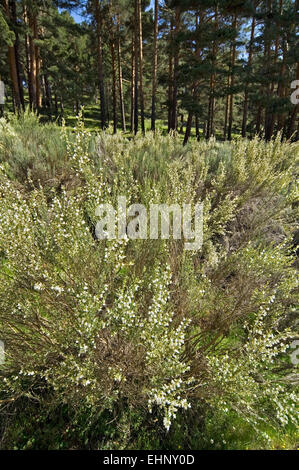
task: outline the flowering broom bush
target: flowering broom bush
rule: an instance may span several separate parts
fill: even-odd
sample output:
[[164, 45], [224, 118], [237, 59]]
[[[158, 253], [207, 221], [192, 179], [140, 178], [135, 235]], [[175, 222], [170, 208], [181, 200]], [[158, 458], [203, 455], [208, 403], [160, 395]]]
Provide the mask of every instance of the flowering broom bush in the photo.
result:
[[[178, 138], [147, 135], [130, 140], [104, 133], [96, 137], [86, 132], [80, 119], [73, 135], [64, 129], [62, 138], [66, 151], [65, 159], [69, 168], [66, 182], [50, 190], [32, 179], [29, 171], [27, 181], [23, 181], [8, 161], [2, 163], [0, 177], [0, 337], [5, 345], [5, 363], [1, 365], [0, 402], [4, 408], [25, 398], [42, 404], [45, 397], [58, 406], [63, 403], [76, 410], [88, 409], [89, 416], [97, 416], [100, 410], [115, 410], [125, 406], [133, 410], [147, 410], [169, 430], [181, 410], [213, 408], [224, 414], [234, 412], [257, 431], [264, 423], [279, 428], [296, 421], [295, 407], [296, 396], [288, 378], [290, 363], [287, 349], [296, 334], [292, 329], [296, 302], [297, 275], [294, 265], [295, 258], [291, 241], [296, 225], [298, 206], [298, 190], [295, 184], [298, 144], [281, 143], [278, 139], [267, 144], [258, 140], [220, 144], [215, 141], [191, 143], [183, 149]], [[199, 252], [185, 252], [183, 242], [174, 240], [99, 240], [95, 237], [96, 209], [102, 203], [116, 204], [118, 195], [125, 195], [130, 203], [204, 203], [204, 244]]]

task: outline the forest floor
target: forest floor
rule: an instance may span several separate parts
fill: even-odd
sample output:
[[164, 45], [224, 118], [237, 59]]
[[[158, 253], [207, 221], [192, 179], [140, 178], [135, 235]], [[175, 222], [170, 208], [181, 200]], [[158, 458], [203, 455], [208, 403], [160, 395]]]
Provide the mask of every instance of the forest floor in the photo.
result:
[[[41, 122], [52, 122], [61, 125], [62, 119], [64, 119], [67, 128], [72, 128], [75, 126], [77, 119], [77, 114], [73, 107], [72, 107], [67, 104], [64, 107], [64, 113], [54, 113], [50, 114], [46, 108], [42, 108], [39, 113]], [[100, 108], [99, 104], [91, 103], [88, 99], [84, 107], [84, 121], [86, 130], [93, 133], [101, 131], [100, 120]], [[184, 139], [187, 117], [187, 113], [179, 116], [178, 129], [178, 136], [182, 143]], [[163, 119], [156, 119], [156, 130], [162, 135], [167, 135], [168, 131], [167, 121]], [[126, 132], [122, 131], [120, 119], [118, 122], [118, 132], [120, 132], [129, 139], [133, 137], [133, 133], [130, 129], [130, 116], [126, 115]], [[149, 131], [151, 128], [151, 118], [146, 116], [145, 121], [145, 131]], [[9, 101], [6, 106], [6, 116], [8, 117], [12, 115], [12, 105]], [[194, 125], [191, 130], [190, 139], [191, 141], [196, 139], [196, 130]], [[217, 131], [215, 137], [218, 141], [223, 141], [223, 134]], [[108, 132], [113, 132], [113, 123], [111, 118], [109, 121]], [[199, 127], [199, 137], [204, 139], [204, 132], [202, 126]], [[235, 139], [239, 137], [239, 134], [235, 129], [235, 133], [233, 130], [232, 137]], [[25, 99], [26, 103], [28, 102], [28, 98]], [[140, 129], [140, 122], [139, 124], [139, 131]]]

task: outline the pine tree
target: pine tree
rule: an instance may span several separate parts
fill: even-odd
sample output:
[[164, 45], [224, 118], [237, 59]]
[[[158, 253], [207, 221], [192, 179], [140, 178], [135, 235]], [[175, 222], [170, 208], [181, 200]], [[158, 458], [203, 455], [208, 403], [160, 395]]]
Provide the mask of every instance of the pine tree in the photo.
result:
[[156, 104], [157, 82], [157, 78], [158, 56], [158, 11], [159, 9], [158, 0], [155, 0], [154, 11], [154, 36], [153, 55], [154, 59], [153, 60], [152, 85], [152, 99], [151, 122], [151, 130], [155, 132], [156, 110]]

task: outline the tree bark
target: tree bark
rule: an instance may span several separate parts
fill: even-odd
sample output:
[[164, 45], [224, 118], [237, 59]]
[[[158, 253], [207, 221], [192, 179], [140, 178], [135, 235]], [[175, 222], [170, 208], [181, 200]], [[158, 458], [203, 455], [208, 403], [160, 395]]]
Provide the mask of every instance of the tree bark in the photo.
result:
[[[40, 47], [35, 44], [37, 43], [34, 43], [35, 50], [36, 66], [36, 103], [37, 109], [41, 108], [42, 106], [41, 82], [40, 78], [41, 70], [41, 64]], [[39, 32], [37, 20], [37, 15], [34, 15], [34, 39], [38, 39], [39, 37]]]
[[[228, 129], [228, 140], [231, 140], [232, 136], [233, 114], [234, 95], [232, 90], [231, 94], [230, 95], [229, 110]], [[231, 71], [231, 75], [230, 86], [233, 87], [235, 82], [235, 75], [234, 70], [236, 58], [236, 41], [234, 40], [232, 48], [232, 58]], [[237, 27], [237, 15], [236, 11], [234, 16], [233, 23], [233, 27], [235, 31]]]
[[172, 105], [173, 91], [173, 31], [174, 27], [173, 22], [173, 18], [171, 17], [170, 25], [169, 42], [169, 53], [168, 74], [168, 132], [170, 132], [171, 128]]
[[200, 139], [199, 126], [199, 119], [198, 115], [196, 115], [195, 120], [196, 136], [197, 141], [201, 140]]
[[[186, 145], [190, 137], [192, 128], [192, 123], [194, 111], [189, 110], [186, 128], [185, 136], [183, 145]], [[198, 87], [199, 89], [199, 82], [197, 79], [193, 84], [192, 88], [193, 88], [192, 94], [193, 96], [193, 101], [196, 102], [199, 97]], [[196, 49], [195, 54], [197, 62], [200, 62], [201, 58], [201, 48], [199, 40], [197, 36], [196, 43]], [[201, 12], [200, 16], [196, 15], [196, 30], [199, 34], [199, 26], [203, 21], [204, 14], [205, 13]], [[199, 139], [199, 133], [198, 116], [196, 113], [196, 135], [198, 141]], [[214, 50], [214, 44], [213, 47]]]
[[54, 97], [55, 105], [55, 113], [57, 117], [58, 115], [58, 97], [56, 92]]
[[134, 130], [135, 114], [135, 34], [133, 29], [132, 32], [132, 39], [131, 60], [131, 115], [130, 124], [131, 132], [135, 131]]
[[105, 129], [107, 126], [106, 106], [105, 91], [104, 81], [103, 62], [102, 37], [102, 16], [100, 7], [99, 0], [95, 0], [95, 14], [96, 26], [97, 48], [97, 58], [98, 78], [98, 82], [100, 98], [101, 125], [101, 129]]
[[[242, 131], [242, 137], [244, 138], [246, 137], [247, 121], [248, 112], [249, 98], [248, 82], [246, 82], [243, 109]], [[248, 63], [247, 62], [248, 69], [249, 74], [251, 71], [253, 56], [253, 44], [255, 32], [256, 22], [255, 16], [252, 20], [251, 31], [250, 42], [249, 46]]]
[[[279, 81], [277, 91], [277, 95], [281, 101], [284, 97], [285, 93], [285, 86], [283, 77], [284, 77], [286, 69], [287, 44], [286, 43], [285, 39], [283, 39], [282, 44], [282, 54], [283, 54], [281, 66], [280, 73]], [[284, 127], [285, 123], [285, 115], [286, 114], [282, 113], [278, 115], [277, 126], [277, 130], [281, 132]]]
[[186, 127], [185, 135], [183, 145], [185, 146], [187, 143], [190, 137], [191, 133], [192, 126], [193, 114], [191, 111], [189, 111], [188, 116]]
[[[226, 97], [225, 112], [224, 129], [223, 134], [223, 138], [226, 139], [227, 137], [227, 128], [228, 120], [229, 108], [230, 96], [228, 93]], [[228, 76], [228, 88], [230, 85], [230, 76]]]
[[45, 73], [44, 76], [45, 90], [46, 98], [46, 102], [47, 108], [48, 106], [51, 111], [52, 105], [52, 96], [51, 89], [47, 73]]
[[154, 47], [153, 54], [154, 52], [153, 70], [152, 93], [152, 104], [151, 125], [151, 129], [154, 133], [155, 129], [156, 113], [156, 104], [157, 82], [157, 77], [158, 55], [158, 0], [155, 0], [154, 21]]
[[138, 89], [139, 83], [138, 77], [139, 63], [139, 32], [138, 9], [138, 0], [135, 0], [134, 22], [135, 26], [135, 38], [134, 36], [135, 43], [134, 47], [135, 51], [135, 55], [134, 59], [135, 63], [134, 89], [134, 134], [136, 135], [138, 131], [139, 111], [138, 101], [139, 95], [139, 87]]
[[[30, 109], [32, 109], [33, 99], [33, 92], [31, 79], [30, 72], [30, 62], [29, 41], [29, 35], [25, 34], [24, 40], [26, 60], [26, 67], [27, 81], [28, 87], [29, 101]], [[27, 26], [28, 22], [28, 19], [27, 10], [26, 6], [24, 6], [24, 22]]]
[[[21, 104], [21, 100], [19, 84], [19, 80], [17, 66], [15, 50], [15, 44], [13, 45], [8, 45], [8, 59], [10, 74], [12, 85], [13, 96], [16, 109], [20, 111]], [[6, 14], [9, 20], [13, 19], [12, 18], [10, 7], [8, 0], [5, 0], [4, 5]]]
[[[23, 83], [21, 73], [22, 67], [21, 69], [20, 56], [20, 44], [19, 35], [17, 29], [15, 31], [15, 36], [16, 38], [14, 46], [15, 52], [15, 57], [17, 73], [18, 78], [19, 90], [21, 106], [22, 106], [23, 110], [25, 109], [24, 92], [23, 87]], [[10, 6], [12, 19], [15, 26], [17, 25], [17, 18], [16, 1], [14, 0], [10, 0]]]
[[30, 31], [28, 38], [28, 54], [29, 62], [28, 79], [30, 91], [30, 107], [33, 111], [37, 109], [37, 77], [36, 48], [34, 42], [35, 18], [32, 9], [30, 8], [27, 9], [25, 5], [25, 11], [26, 19], [28, 20], [28, 24]]
[[[276, 26], [276, 27], [278, 31], [276, 35], [275, 45], [274, 62], [275, 66], [277, 62], [279, 54], [280, 33], [281, 27], [280, 20], [279, 20]], [[268, 139], [269, 141], [272, 137], [274, 130], [275, 125], [277, 118], [277, 114], [272, 111], [272, 112], [269, 117], [268, 126]], [[280, 17], [281, 17], [283, 10], [283, 0], [280, 0], [279, 5], [279, 13]], [[273, 80], [271, 84], [271, 96], [273, 96], [275, 87], [275, 81]]]
[[[270, 106], [271, 94], [271, 81], [270, 77], [271, 65], [271, 39], [268, 38], [266, 33], [265, 35], [265, 39], [264, 43], [266, 72], [268, 80], [267, 82], [266, 89], [267, 102], [265, 110], [265, 114], [264, 118], [265, 118], [264, 124], [265, 134], [265, 140], [269, 141], [271, 137], [270, 132], [270, 128], [271, 110]], [[268, 0], [267, 2], [268, 10], [268, 14], [272, 13], [272, 0]], [[270, 29], [269, 21], [267, 21], [265, 28], [267, 33]]]
[[145, 132], [145, 124], [144, 107], [144, 103], [143, 80], [143, 42], [142, 19], [142, 7], [141, 0], [138, 0], [137, 8], [138, 14], [138, 31], [139, 53], [139, 85], [140, 107], [141, 127], [143, 135]]
[[[213, 41], [212, 58], [212, 63], [213, 69], [210, 80], [210, 86], [209, 109], [208, 114], [207, 133], [206, 138], [209, 139], [214, 133], [214, 121], [215, 99], [215, 88], [216, 74], [215, 69], [218, 49], [216, 40]], [[215, 16], [215, 36], [218, 28], [218, 10], [216, 7]]]
[[[291, 139], [294, 133], [295, 129], [296, 118], [297, 116], [299, 105], [297, 104], [295, 104], [290, 116], [289, 124], [287, 132], [287, 139]], [[296, 76], [296, 80], [299, 80], [299, 62], [297, 63]]]
[[120, 22], [119, 13], [117, 16], [117, 44], [118, 66], [118, 71], [119, 91], [120, 109], [122, 128], [123, 132], [126, 132], [126, 128], [125, 109], [124, 105], [123, 88], [123, 81], [122, 70], [121, 55], [120, 34]]
[[178, 79], [179, 57], [179, 49], [178, 36], [180, 31], [181, 25], [181, 10], [180, 6], [177, 6], [175, 12], [175, 25], [174, 38], [176, 42], [174, 49], [174, 62], [173, 85], [172, 108], [171, 117], [171, 121], [170, 130], [176, 130], [177, 126], [177, 106], [178, 84]]
[[112, 95], [113, 93], [113, 131], [115, 135], [117, 131], [117, 88], [116, 77], [116, 66], [115, 49], [114, 38], [115, 37], [111, 38], [111, 49], [112, 69], [112, 74], [113, 90]]

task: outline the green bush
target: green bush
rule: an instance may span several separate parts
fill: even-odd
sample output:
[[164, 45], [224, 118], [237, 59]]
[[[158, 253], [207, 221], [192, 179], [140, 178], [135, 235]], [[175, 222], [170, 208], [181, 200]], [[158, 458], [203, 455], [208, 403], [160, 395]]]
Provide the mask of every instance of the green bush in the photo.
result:
[[0, 119], [0, 162], [8, 165], [10, 176], [23, 184], [30, 177], [27, 184], [43, 185], [45, 189], [56, 187], [67, 182], [69, 171], [65, 141], [61, 137], [60, 129], [54, 124], [39, 125], [39, 119], [37, 115], [27, 111], [18, 117], [13, 115], [8, 123], [4, 118]]
[[[193, 142], [183, 148], [177, 138], [148, 135], [130, 140], [103, 133], [95, 138], [85, 131], [80, 119], [74, 136], [65, 131], [58, 139], [56, 127], [43, 128], [29, 116], [22, 118], [31, 130], [32, 146], [43, 136], [44, 146], [52, 131], [59, 148], [66, 148], [65, 164], [68, 168], [68, 178], [76, 184], [45, 187], [40, 183], [20, 179], [18, 155], [2, 165], [0, 179], [0, 290], [0, 336], [6, 346], [6, 361], [1, 367], [0, 404], [16, 411], [22, 402], [36, 417], [40, 410], [57, 417], [62, 409], [71, 421], [78, 423], [76, 438], [49, 442], [55, 449], [67, 446], [100, 448], [125, 448], [134, 445], [147, 448], [152, 445], [177, 446], [181, 435], [182, 445], [210, 447], [197, 429], [216, 429], [218, 423], [232, 415], [258, 435], [265, 445], [271, 446], [271, 430], [280, 430], [296, 424], [295, 403], [296, 397], [288, 376], [291, 366], [287, 350], [295, 333], [290, 330], [297, 301], [297, 276], [291, 242], [298, 214], [298, 189], [295, 184], [299, 144], [239, 140], [230, 144], [220, 144], [212, 139], [208, 142]], [[125, 195], [129, 203], [204, 203], [204, 244], [199, 252], [185, 252], [183, 242], [172, 240], [95, 240], [96, 207], [103, 202], [115, 204], [119, 195]], [[3, 446], [19, 442], [22, 448], [48, 446], [44, 438], [34, 445], [30, 437], [20, 438], [14, 423], [6, 425], [3, 417]], [[0, 140], [4, 154], [11, 133], [25, 135], [24, 125], [2, 123]], [[97, 442], [91, 431], [116, 420], [117, 427], [107, 427]], [[26, 435], [32, 433], [32, 423], [24, 410]], [[48, 148], [43, 165], [47, 166], [53, 158]], [[33, 161], [40, 162], [40, 151], [32, 149]], [[215, 426], [204, 419], [212, 414], [216, 417]], [[136, 428], [144, 430], [144, 437], [136, 438]], [[197, 443], [190, 436], [192, 429], [198, 437]]]

